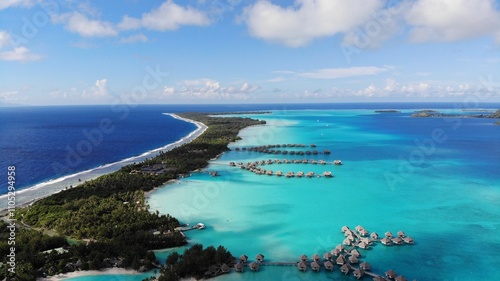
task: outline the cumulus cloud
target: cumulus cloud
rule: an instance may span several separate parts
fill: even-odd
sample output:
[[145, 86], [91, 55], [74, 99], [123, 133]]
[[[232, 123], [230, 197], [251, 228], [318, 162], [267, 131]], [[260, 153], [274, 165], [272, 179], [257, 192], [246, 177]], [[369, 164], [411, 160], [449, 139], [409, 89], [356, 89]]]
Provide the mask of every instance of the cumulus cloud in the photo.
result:
[[141, 33], [141, 34], [132, 35], [128, 37], [123, 38], [119, 41], [122, 43], [133, 43], [142, 42], [146, 42], [148, 41], [148, 37]]
[[0, 10], [2, 10], [11, 7], [16, 6], [29, 7], [33, 6], [34, 2], [33, 0], [4, 0], [0, 1]]
[[101, 99], [109, 97], [109, 90], [107, 84], [108, 80], [106, 79], [102, 79], [96, 81], [94, 86], [92, 87], [88, 90], [84, 90], [82, 94], [83, 99], [84, 98], [95, 99]]
[[6, 31], [2, 30], [0, 30], [0, 49], [4, 47], [5, 46], [9, 45], [11, 42], [11, 38], [10, 34]]
[[302, 77], [318, 79], [334, 79], [350, 77], [358, 76], [375, 75], [388, 70], [388, 68], [383, 68], [371, 66], [366, 66], [364, 67], [358, 67], [338, 68], [334, 68], [320, 69], [312, 72], [308, 72], [298, 73], [297, 75]]
[[141, 18], [136, 18], [128, 16], [124, 16], [118, 26], [120, 29], [125, 30], [144, 28], [161, 31], [172, 30], [178, 29], [182, 25], [194, 25], [199, 26], [208, 25], [210, 22], [207, 16], [202, 12], [196, 9], [189, 7], [184, 7], [176, 4], [172, 1], [168, 0], [158, 7], [158, 8], [143, 14]]
[[82, 13], [76, 12], [67, 13], [58, 15], [53, 15], [51, 20], [55, 23], [60, 23], [64, 24], [66, 29], [72, 32], [80, 35], [86, 37], [100, 37], [117, 36], [118, 32], [112, 24], [108, 22], [92, 19], [90, 19]]
[[473, 1], [467, 0], [416, 0], [411, 6], [405, 16], [407, 23], [412, 26], [409, 35], [409, 39], [413, 42], [439, 41], [448, 42], [456, 41], [490, 35], [496, 36], [500, 40], [500, 14], [496, 7], [495, 0], [477, 0]]
[[219, 81], [203, 78], [205, 79], [189, 80], [183, 81], [179, 87], [174, 87], [168, 86], [164, 88], [163, 97], [174, 98], [184, 100], [226, 100], [245, 100], [249, 98], [250, 94], [259, 89], [259, 87], [246, 82], [236, 84], [233, 86], [222, 86]]
[[243, 21], [248, 27], [249, 32], [253, 36], [267, 41], [276, 42], [292, 47], [302, 46], [306, 45], [316, 38], [331, 36], [340, 33], [347, 32], [365, 22], [370, 15], [381, 8], [384, 4], [384, 0], [353, 0], [349, 1], [339, 0], [296, 0], [293, 6], [284, 7], [274, 4], [267, 0], [261, 0], [256, 3], [246, 8], [242, 17]]
[[0, 60], [11, 61], [17, 61], [22, 62], [33, 61], [41, 59], [41, 55], [32, 54], [28, 48], [24, 47], [17, 47], [10, 51], [0, 52]]

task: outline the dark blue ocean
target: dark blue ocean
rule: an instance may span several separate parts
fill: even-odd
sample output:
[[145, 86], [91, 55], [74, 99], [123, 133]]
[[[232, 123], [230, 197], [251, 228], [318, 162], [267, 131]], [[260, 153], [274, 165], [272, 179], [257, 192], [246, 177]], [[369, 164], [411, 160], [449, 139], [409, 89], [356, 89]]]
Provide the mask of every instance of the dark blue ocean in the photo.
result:
[[[195, 129], [195, 125], [175, 119], [161, 113], [174, 113], [191, 111], [214, 112], [263, 110], [277, 110], [282, 111], [302, 109], [380, 109], [395, 108], [402, 109], [443, 108], [461, 108], [462, 104], [424, 103], [341, 103], [337, 104], [283, 104], [219, 105], [142, 105], [133, 107], [123, 106], [62, 106], [40, 107], [0, 107], [0, 170], [7, 171], [7, 166], [16, 166], [16, 179], [17, 191], [46, 181], [94, 168], [140, 154], [176, 141], [185, 136]], [[380, 129], [390, 130], [399, 134], [398, 125], [387, 121]], [[6, 193], [7, 183], [3, 178], [0, 182], [0, 194]], [[498, 108], [498, 104], [477, 105], [477, 107]]]

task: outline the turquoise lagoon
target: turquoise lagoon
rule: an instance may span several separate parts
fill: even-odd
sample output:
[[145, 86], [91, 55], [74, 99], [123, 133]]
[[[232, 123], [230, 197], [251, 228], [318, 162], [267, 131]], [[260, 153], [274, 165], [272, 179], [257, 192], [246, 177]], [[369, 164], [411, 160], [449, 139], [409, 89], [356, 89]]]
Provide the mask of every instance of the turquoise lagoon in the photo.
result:
[[[183, 222], [193, 224], [202, 222], [208, 227], [204, 230], [187, 232], [190, 244], [225, 245], [236, 257], [246, 253], [252, 260], [258, 253], [264, 254], [267, 261], [296, 261], [302, 253], [311, 257], [314, 253], [323, 254], [342, 242], [344, 238], [340, 227], [363, 225], [369, 232], [404, 231], [415, 239], [415, 245], [395, 246], [387, 247], [377, 243], [368, 250], [361, 250], [362, 260], [371, 263], [373, 272], [380, 274], [391, 268], [411, 280], [500, 280], [500, 273], [494, 265], [500, 263], [500, 235], [500, 190], [498, 161], [500, 157], [500, 127], [493, 125], [492, 119], [473, 119], [409, 118], [413, 110], [399, 113], [375, 113], [371, 110], [298, 110], [283, 111], [247, 116], [267, 120], [267, 125], [247, 128], [240, 132], [242, 140], [229, 146], [234, 150], [224, 154], [203, 171], [159, 189], [150, 196], [149, 201], [152, 209], [175, 216]], [[273, 171], [314, 172], [332, 171], [334, 178], [287, 178], [254, 174], [227, 164], [231, 161], [244, 162], [268, 159], [321, 159], [331, 162], [335, 159], [341, 159], [344, 166], [301, 164], [275, 164], [262, 167]], [[267, 266], [257, 272], [231, 273], [214, 280], [354, 280], [353, 275], [343, 276], [337, 267], [333, 272], [300, 272], [294, 267], [277, 267]], [[238, 152], [233, 148], [287, 143], [316, 144], [319, 151], [330, 149], [332, 155], [274, 155], [251, 152]], [[208, 171], [218, 171], [220, 177], [210, 177]], [[162, 260], [168, 253], [164, 252], [158, 255]]]

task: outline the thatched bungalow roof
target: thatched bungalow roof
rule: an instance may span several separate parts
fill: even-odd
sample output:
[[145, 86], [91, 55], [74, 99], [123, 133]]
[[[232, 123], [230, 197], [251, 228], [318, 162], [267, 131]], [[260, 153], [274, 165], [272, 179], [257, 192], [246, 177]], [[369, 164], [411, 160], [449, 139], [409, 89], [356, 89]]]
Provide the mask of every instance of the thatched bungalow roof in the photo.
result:
[[311, 267], [313, 271], [318, 271], [320, 270], [320, 266], [318, 262], [315, 261], [311, 263]]
[[327, 252], [323, 254], [323, 258], [326, 260], [330, 260], [333, 256], [333, 254], [329, 252]]
[[413, 238], [409, 237], [411, 236], [407, 236], [403, 238], [403, 241], [408, 244], [414, 244], [414, 242]]
[[334, 249], [330, 252], [333, 256], [338, 256], [341, 252], [342, 251], [336, 248]]
[[359, 234], [362, 236], [367, 236], [369, 234], [367, 230], [363, 229], [359, 231]]
[[357, 249], [354, 249], [350, 251], [350, 255], [353, 256], [360, 257], [361, 255]]
[[364, 270], [369, 270], [371, 269], [371, 265], [370, 264], [366, 262], [362, 262], [361, 264], [360, 262], [360, 268]]
[[258, 271], [259, 267], [258, 263], [254, 262], [251, 262], [249, 265], [250, 269], [253, 271]]
[[346, 275], [350, 272], [351, 268], [348, 264], [345, 264], [341, 266], [340, 271]]
[[339, 255], [336, 259], [336, 263], [339, 265], [341, 265], [345, 264], [345, 259], [343, 255]]
[[392, 243], [391, 239], [390, 239], [387, 237], [384, 238], [380, 240], [382, 244], [383, 244], [387, 246], [391, 245]]
[[397, 274], [394, 270], [391, 269], [385, 272], [386, 277], [391, 278], [396, 278]]
[[396, 281], [407, 281], [407, 280], [404, 276], [400, 275], [396, 277], [395, 280]]
[[350, 238], [346, 238], [343, 240], [343, 244], [349, 246], [353, 245], [352, 244], [352, 240], [348, 239]]
[[359, 225], [355, 227], [355, 230], [359, 232], [360, 230], [364, 229], [364, 227], [360, 225]]
[[228, 265], [226, 264], [222, 264], [220, 268], [223, 273], [226, 273], [230, 271], [230, 269]]
[[298, 263], [297, 266], [300, 271], [304, 271], [304, 273], [307, 269], [307, 264], [306, 266], [305, 262], [302, 262], [302, 261]]
[[333, 263], [331, 261], [328, 261], [324, 262], [324, 265], [325, 269], [330, 270], [328, 271], [333, 271], [334, 267]]
[[258, 254], [255, 259], [259, 262], [262, 262], [264, 259], [264, 255], [260, 254]]
[[348, 229], [344, 232], [344, 236], [353, 236], [354, 234], [352, 230]]
[[240, 263], [236, 263], [234, 267], [236, 272], [243, 272], [244, 268], [243, 264]]
[[366, 249], [368, 248], [368, 244], [363, 241], [359, 242], [357, 245], [359, 248]]
[[403, 243], [403, 239], [401, 237], [397, 237], [393, 239], [392, 238], [392, 242], [397, 245], [401, 245]]
[[350, 263], [353, 264], [359, 263], [359, 259], [355, 256], [349, 256], [349, 258], [348, 258]]
[[392, 232], [388, 231], [386, 232], [385, 233], [385, 237], [390, 238], [394, 237], [393, 236]]
[[377, 276], [372, 279], [375, 281], [387, 281], [387, 279], [381, 276]]
[[313, 254], [312, 256], [312, 260], [314, 261], [318, 261], [322, 258], [317, 254]]
[[299, 257], [300, 262], [301, 261], [305, 261], [304, 262], [308, 260], [308, 259], [307, 255], [303, 254]]
[[378, 233], [374, 232], [373, 231], [370, 235], [371, 238], [374, 239], [378, 239], [379, 235], [378, 237]]
[[241, 255], [239, 258], [240, 261], [244, 263], [246, 263], [248, 259], [248, 256], [244, 255]]
[[337, 249], [342, 252], [343, 251], [346, 249], [344, 245], [340, 244], [339, 244], [334, 248]]
[[358, 279], [359, 279], [364, 275], [364, 271], [361, 269], [356, 269], [353, 271], [353, 275]]
[[403, 231], [399, 231], [398, 230], [397, 235], [402, 238], [406, 236], [404, 232]]

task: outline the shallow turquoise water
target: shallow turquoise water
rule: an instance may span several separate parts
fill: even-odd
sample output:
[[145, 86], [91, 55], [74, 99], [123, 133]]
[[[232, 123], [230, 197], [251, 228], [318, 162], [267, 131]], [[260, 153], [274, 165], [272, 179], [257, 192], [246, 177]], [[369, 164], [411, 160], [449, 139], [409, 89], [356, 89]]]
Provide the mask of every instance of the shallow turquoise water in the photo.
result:
[[[330, 149], [332, 155], [273, 155], [233, 151], [226, 153], [202, 172], [158, 190], [148, 199], [152, 209], [171, 214], [184, 222], [192, 224], [202, 222], [208, 226], [205, 230], [187, 232], [191, 242], [206, 245], [224, 245], [236, 256], [245, 254], [252, 258], [260, 252], [270, 261], [296, 261], [300, 255], [322, 254], [331, 250], [344, 239], [340, 229], [344, 224], [353, 228], [361, 223], [368, 231], [385, 232], [403, 230], [415, 239], [416, 245], [385, 247], [379, 244], [368, 250], [361, 250], [362, 260], [372, 264], [372, 271], [380, 274], [391, 268], [411, 280], [500, 280], [500, 274], [492, 265], [499, 263], [500, 238], [497, 233], [500, 225], [500, 192], [498, 159], [500, 161], [500, 127], [491, 125], [491, 120], [479, 119], [446, 120], [408, 118], [409, 113], [376, 114], [368, 110], [276, 111], [271, 114], [254, 116], [268, 121], [267, 125], [248, 128], [241, 132], [242, 141], [232, 144], [231, 148], [258, 145], [295, 143], [316, 144], [318, 150]], [[330, 162], [338, 158], [344, 162], [344, 166], [301, 164], [276, 164], [263, 167], [271, 170], [314, 172], [332, 171], [334, 178], [280, 178], [273, 176], [257, 175], [228, 165], [229, 161], [243, 162], [276, 159], [324, 159]], [[262, 267], [258, 274], [248, 271], [242, 274], [231, 273], [215, 280], [353, 280], [353, 276], [343, 277], [337, 269], [333, 272], [301, 273], [294, 267]], [[218, 171], [221, 177], [210, 177], [206, 171]], [[162, 260], [167, 253], [158, 255]]]

